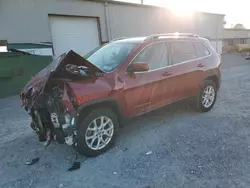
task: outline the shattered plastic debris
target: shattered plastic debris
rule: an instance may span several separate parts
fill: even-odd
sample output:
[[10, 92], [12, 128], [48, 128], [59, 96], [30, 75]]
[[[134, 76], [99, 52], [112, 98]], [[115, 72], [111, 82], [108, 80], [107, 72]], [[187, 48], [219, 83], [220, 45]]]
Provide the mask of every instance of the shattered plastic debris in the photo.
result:
[[79, 169], [80, 169], [81, 165], [81, 163], [79, 162], [77, 162], [78, 156], [76, 151], [73, 146], [71, 152], [72, 150], [72, 152], [75, 156], [74, 162], [70, 168], [69, 167], [68, 171], [73, 171]]
[[38, 162], [40, 158], [38, 157], [35, 158], [30, 161], [28, 161], [27, 160], [26, 165], [33, 165]]
[[150, 151], [146, 153], [146, 155], [150, 155], [154, 152]]
[[74, 162], [70, 168], [69, 167], [68, 171], [73, 171], [79, 169], [80, 169], [81, 165], [81, 163], [79, 162]]
[[116, 173], [118, 172], [114, 172], [114, 175], [118, 174]]
[[46, 147], [46, 146], [50, 145], [50, 140], [48, 140], [44, 142], [44, 146]]

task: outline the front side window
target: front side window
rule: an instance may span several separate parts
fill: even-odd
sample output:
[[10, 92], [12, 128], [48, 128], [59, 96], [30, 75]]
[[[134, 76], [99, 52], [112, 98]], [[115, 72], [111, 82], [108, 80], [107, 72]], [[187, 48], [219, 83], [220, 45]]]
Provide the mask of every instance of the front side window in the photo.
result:
[[105, 72], [110, 72], [117, 68], [128, 56], [138, 45], [137, 43], [129, 43], [123, 42], [117, 43], [119, 42], [115, 43], [110, 43], [98, 48], [97, 50], [94, 50], [86, 55], [84, 57], [90, 62]]
[[192, 42], [185, 41], [181, 41], [179, 42], [172, 42], [171, 47], [171, 64], [178, 64], [183, 62], [192, 60], [197, 58], [195, 49], [193, 44], [192, 43]]
[[196, 49], [198, 59], [199, 58], [205, 57], [209, 55], [210, 55], [210, 51], [208, 49], [203, 43], [199, 42], [195, 42], [193, 43]]
[[152, 44], [144, 49], [139, 55], [137, 55], [133, 62], [143, 62], [148, 64], [149, 66], [149, 70], [153, 70], [168, 66], [168, 55], [167, 44], [162, 42], [160, 43], [158, 43]]

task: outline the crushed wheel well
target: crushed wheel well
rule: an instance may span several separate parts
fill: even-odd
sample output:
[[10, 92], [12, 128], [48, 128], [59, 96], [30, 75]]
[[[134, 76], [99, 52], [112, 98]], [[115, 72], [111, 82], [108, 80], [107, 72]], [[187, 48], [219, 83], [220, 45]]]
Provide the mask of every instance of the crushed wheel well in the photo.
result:
[[215, 74], [214, 76], [210, 76], [205, 79], [205, 80], [209, 80], [213, 81], [216, 85], [216, 88], [219, 89], [219, 81], [217, 76]]
[[88, 115], [95, 109], [100, 108], [107, 108], [111, 110], [112, 110], [117, 116], [120, 123], [123, 119], [122, 113], [117, 103], [116, 102], [108, 101], [103, 101], [105, 102], [95, 103], [97, 104], [92, 104], [83, 108], [80, 112], [79, 117], [77, 124]]

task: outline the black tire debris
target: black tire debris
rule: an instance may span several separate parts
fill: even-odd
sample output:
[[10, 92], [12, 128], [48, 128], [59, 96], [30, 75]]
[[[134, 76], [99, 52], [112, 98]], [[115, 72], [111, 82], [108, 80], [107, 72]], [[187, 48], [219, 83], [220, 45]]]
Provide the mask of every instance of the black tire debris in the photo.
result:
[[81, 163], [79, 162], [74, 162], [70, 168], [69, 167], [68, 171], [74, 171], [80, 169], [81, 165]]
[[38, 162], [40, 158], [38, 157], [35, 158], [30, 161], [28, 161], [27, 160], [26, 165], [33, 165]]

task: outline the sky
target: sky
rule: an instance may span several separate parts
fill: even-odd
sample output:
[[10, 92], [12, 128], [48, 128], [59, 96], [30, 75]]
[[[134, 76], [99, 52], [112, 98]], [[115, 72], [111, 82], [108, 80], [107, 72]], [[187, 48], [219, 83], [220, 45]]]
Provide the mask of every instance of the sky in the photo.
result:
[[[144, 0], [144, 3], [154, 5], [165, 6], [171, 10], [181, 13], [181, 12], [194, 11], [199, 11], [211, 13], [226, 14], [225, 19], [226, 23], [225, 27], [229, 27], [229, 28], [238, 23], [242, 23], [245, 27], [250, 29], [250, 1], [248, 0], [239, 0], [235, 1], [223, 0]], [[140, 0], [119, 0], [122, 1], [139, 3], [142, 1]]]

